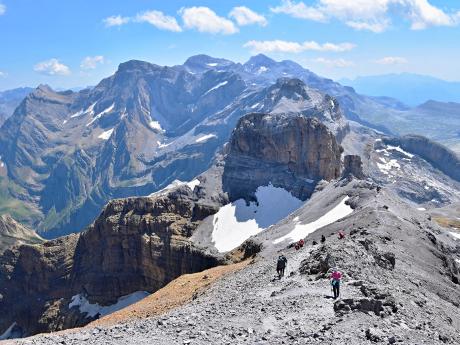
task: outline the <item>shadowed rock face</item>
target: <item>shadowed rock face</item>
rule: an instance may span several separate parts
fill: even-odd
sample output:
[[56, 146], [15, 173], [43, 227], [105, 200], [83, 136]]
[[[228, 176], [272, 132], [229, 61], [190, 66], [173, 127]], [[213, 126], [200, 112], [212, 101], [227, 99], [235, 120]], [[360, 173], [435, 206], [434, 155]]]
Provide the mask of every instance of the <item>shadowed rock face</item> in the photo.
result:
[[234, 131], [228, 147], [228, 153], [223, 177], [224, 191], [228, 193], [231, 200], [235, 200], [242, 197], [247, 199], [259, 186], [271, 183], [275, 186], [282, 187], [301, 199], [305, 199], [310, 196], [317, 182], [321, 180], [331, 180], [340, 177], [342, 148], [337, 142], [334, 135], [319, 120], [299, 115], [289, 116], [281, 114], [276, 115], [256, 113], [248, 115], [242, 118]]
[[[76, 249], [72, 278], [72, 290], [76, 293], [85, 292], [92, 300], [105, 304], [115, 303], [118, 297], [137, 291], [155, 291], [180, 275], [186, 273], [201, 271], [219, 264], [219, 259], [204, 253], [202, 249], [195, 247], [188, 239], [203, 218], [217, 211], [218, 207], [211, 207], [196, 202], [187, 187], [167, 195], [156, 198], [134, 198], [114, 200], [109, 203], [99, 218], [86, 232], [82, 234]], [[102, 285], [100, 277], [104, 277]]]
[[386, 144], [398, 145], [405, 150], [416, 154], [423, 158], [433, 165], [436, 168], [440, 170], [447, 175], [457, 181], [460, 181], [460, 158], [455, 153], [444, 146], [425, 137], [416, 135], [409, 135], [398, 138], [385, 139]]
[[365, 176], [363, 170], [362, 161], [360, 156], [358, 155], [346, 155], [344, 158], [344, 168], [343, 175], [345, 176], [350, 175], [355, 177], [359, 179], [363, 179]]
[[98, 218], [86, 231], [78, 235], [71, 235], [33, 246], [24, 245], [5, 252], [0, 258], [0, 309], [4, 312], [0, 320], [0, 330], [5, 330], [15, 321], [24, 335], [53, 331], [84, 325], [92, 320], [81, 313], [77, 308], [68, 309], [72, 296], [82, 294], [92, 303], [103, 305], [110, 305], [116, 302], [119, 297], [138, 291], [156, 291], [180, 275], [204, 270], [224, 262], [223, 258], [214, 256], [197, 247], [188, 239], [201, 220], [218, 210], [218, 203], [200, 202], [187, 186], [166, 194], [153, 197], [121, 199], [111, 201]]

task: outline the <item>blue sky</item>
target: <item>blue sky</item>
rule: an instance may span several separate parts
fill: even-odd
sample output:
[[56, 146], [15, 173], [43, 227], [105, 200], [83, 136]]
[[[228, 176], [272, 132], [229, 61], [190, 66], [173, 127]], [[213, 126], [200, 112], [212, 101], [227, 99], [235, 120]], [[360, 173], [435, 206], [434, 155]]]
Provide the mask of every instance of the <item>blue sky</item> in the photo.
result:
[[44, 83], [60, 88], [93, 85], [116, 70], [119, 63], [131, 59], [140, 59], [163, 65], [181, 64], [189, 56], [202, 53], [243, 62], [256, 53], [261, 52], [276, 59], [293, 59], [318, 74], [336, 79], [348, 77], [389, 73], [410, 72], [435, 76], [447, 80], [460, 80], [460, 0], [303, 0], [202, 1], [104, 0], [0, 0], [0, 90], [26, 85], [33, 86]]

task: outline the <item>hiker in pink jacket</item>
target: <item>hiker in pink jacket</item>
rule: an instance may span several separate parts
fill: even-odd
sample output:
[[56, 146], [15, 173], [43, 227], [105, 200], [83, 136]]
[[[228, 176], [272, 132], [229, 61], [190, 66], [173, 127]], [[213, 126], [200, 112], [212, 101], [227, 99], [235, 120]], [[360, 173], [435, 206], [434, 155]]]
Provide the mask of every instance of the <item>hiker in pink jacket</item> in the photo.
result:
[[335, 268], [334, 267], [332, 273], [330, 277], [334, 295], [334, 299], [336, 299], [339, 297], [340, 293], [340, 284], [342, 276], [341, 272], [339, 271]]

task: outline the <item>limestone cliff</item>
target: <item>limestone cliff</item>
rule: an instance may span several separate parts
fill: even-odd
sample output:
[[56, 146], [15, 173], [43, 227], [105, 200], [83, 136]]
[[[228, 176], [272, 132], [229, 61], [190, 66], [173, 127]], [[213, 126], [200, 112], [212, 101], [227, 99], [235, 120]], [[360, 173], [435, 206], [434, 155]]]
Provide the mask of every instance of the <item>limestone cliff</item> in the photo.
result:
[[119, 297], [138, 291], [154, 292], [182, 274], [200, 271], [215, 266], [224, 261], [221, 257], [214, 256], [197, 247], [188, 239], [200, 220], [217, 210], [218, 206], [212, 205], [205, 197], [201, 203], [189, 187], [184, 186], [172, 192], [151, 197], [120, 199], [111, 201], [98, 218], [86, 231], [78, 235], [71, 235], [47, 242], [41, 245], [25, 245], [8, 250], [0, 257], [0, 309], [2, 313], [0, 320], [0, 330], [5, 330], [15, 322], [24, 335], [53, 331], [83, 325], [92, 320], [79, 312], [78, 308], [68, 308], [72, 297], [81, 293], [91, 303], [110, 305], [116, 302]]
[[405, 150], [418, 155], [423, 158], [445, 174], [457, 181], [460, 181], [460, 157], [446, 147], [425, 137], [417, 135], [407, 135], [402, 137], [384, 139], [387, 144], [400, 146]]
[[282, 187], [301, 199], [305, 199], [311, 195], [318, 181], [335, 179], [340, 176], [341, 166], [341, 154], [343, 150], [330, 130], [315, 117], [306, 117], [301, 115], [269, 114], [253, 113], [242, 118], [234, 131], [229, 144], [223, 179], [224, 191], [228, 193], [231, 201], [242, 197], [248, 199], [258, 186], [271, 184]]

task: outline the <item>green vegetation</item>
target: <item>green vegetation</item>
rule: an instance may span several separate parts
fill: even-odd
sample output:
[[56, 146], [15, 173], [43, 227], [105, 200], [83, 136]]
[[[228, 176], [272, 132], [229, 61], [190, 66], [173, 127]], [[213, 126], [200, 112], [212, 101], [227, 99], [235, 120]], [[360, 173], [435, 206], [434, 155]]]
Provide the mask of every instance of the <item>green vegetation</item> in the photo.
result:
[[9, 214], [15, 219], [20, 222], [27, 223], [29, 224], [40, 217], [39, 213], [31, 206], [25, 202], [16, 198], [13, 196], [25, 191], [20, 187], [12, 182], [6, 177], [0, 175], [0, 214]]

